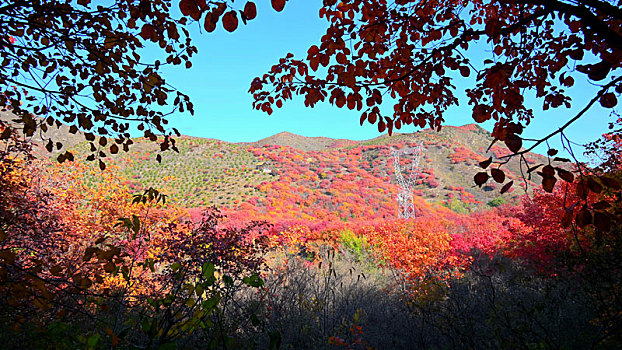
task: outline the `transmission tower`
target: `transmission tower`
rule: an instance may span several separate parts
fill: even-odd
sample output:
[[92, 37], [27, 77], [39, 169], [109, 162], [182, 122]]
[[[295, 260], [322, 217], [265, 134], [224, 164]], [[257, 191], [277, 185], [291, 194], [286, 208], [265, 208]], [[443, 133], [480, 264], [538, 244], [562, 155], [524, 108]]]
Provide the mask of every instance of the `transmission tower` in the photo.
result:
[[[400, 149], [391, 148], [391, 152], [393, 157], [393, 164], [397, 183], [400, 188], [397, 198], [399, 209], [398, 217], [407, 219], [411, 218], [415, 218], [414, 204], [412, 190], [416, 180], [419, 176], [420, 170], [420, 162], [424, 149], [421, 143], [416, 145], [417, 146]], [[402, 156], [412, 156], [412, 161], [409, 168], [402, 169], [400, 158]]]

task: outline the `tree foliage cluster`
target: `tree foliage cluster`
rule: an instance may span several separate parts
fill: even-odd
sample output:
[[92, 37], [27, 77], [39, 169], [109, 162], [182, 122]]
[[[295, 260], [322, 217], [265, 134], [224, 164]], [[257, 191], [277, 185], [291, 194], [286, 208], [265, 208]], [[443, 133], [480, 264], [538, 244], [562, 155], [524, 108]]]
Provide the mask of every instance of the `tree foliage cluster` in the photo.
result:
[[[173, 136], [179, 136], [179, 132], [168, 125], [166, 117], [176, 112], [194, 112], [194, 107], [188, 96], [168, 84], [161, 72], [165, 65], [182, 65], [189, 69], [192, 65], [191, 58], [197, 51], [191, 40], [188, 25], [203, 19], [206, 31], [212, 32], [219, 20], [227, 31], [237, 29], [238, 15], [244, 23], [256, 16], [256, 8], [253, 2], [248, 2], [238, 14], [231, 1], [186, 0], [173, 3], [167, 0], [80, 1], [58, 0], [19, 1], [0, 5], [0, 29], [3, 34], [0, 40], [0, 106], [7, 107], [16, 115], [16, 122], [26, 136], [44, 133], [55, 125], [68, 124], [72, 133], [82, 133], [91, 146], [88, 160], [98, 160], [101, 168], [106, 166], [102, 160], [106, 155], [128, 150], [132, 142], [129, 132], [136, 128], [143, 132], [145, 137], [160, 144], [161, 150], [176, 149]], [[47, 136], [47, 150], [62, 149], [62, 140], [53, 140]], [[159, 55], [145, 60], [145, 48], [159, 47]], [[59, 161], [74, 160], [73, 154], [65, 149], [58, 157]], [[275, 1], [274, 7], [283, 9], [284, 1]], [[183, 16], [176, 18], [174, 7], [178, 6]]]

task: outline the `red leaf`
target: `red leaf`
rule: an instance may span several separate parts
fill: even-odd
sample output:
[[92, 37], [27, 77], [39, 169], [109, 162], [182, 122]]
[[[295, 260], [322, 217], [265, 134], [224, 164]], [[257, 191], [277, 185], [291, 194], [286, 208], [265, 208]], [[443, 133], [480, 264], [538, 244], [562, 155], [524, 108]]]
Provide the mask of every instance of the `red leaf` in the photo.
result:
[[481, 105], [477, 105], [473, 108], [473, 112], [472, 116], [474, 120], [478, 123], [482, 123], [490, 119], [491, 117], [490, 111], [488, 106], [479, 104]]
[[474, 181], [476, 185], [480, 187], [489, 179], [489, 175], [485, 172], [478, 172], [474, 177]]
[[608, 62], [604, 61], [600, 61], [602, 62], [592, 65], [591, 66], [588, 73], [588, 77], [593, 80], [598, 81], [605, 79], [608, 75], [611, 69], [611, 65]]
[[182, 0], [179, 2], [179, 6], [180, 10], [184, 16], [189, 16], [192, 11], [192, 9], [194, 6], [194, 1], [190, 0]]
[[605, 186], [611, 189], [616, 190], [620, 190], [621, 188], [620, 184], [616, 179], [609, 177], [602, 177], [601, 180]]
[[555, 168], [560, 178], [567, 182], [572, 183], [574, 180], [574, 176], [571, 172], [564, 169], [559, 168]]
[[562, 84], [568, 87], [572, 87], [574, 84], [574, 80], [571, 76], [567, 77], [563, 80]]
[[216, 25], [218, 20], [218, 16], [210, 12], [205, 16], [204, 27], [207, 32], [212, 32], [216, 29]]
[[223, 15], [223, 14], [227, 9], [227, 4], [224, 2], [220, 2], [216, 4], [218, 5], [217, 6], [214, 10], [214, 12], [218, 18], [219, 17]]
[[609, 92], [604, 94], [600, 97], [600, 101], [601, 105], [605, 108], [612, 108], [616, 106], [617, 104], [617, 99], [614, 93]]
[[479, 163], [480, 167], [484, 169], [485, 169], [490, 165], [492, 161], [492, 157], [488, 157], [490, 158], [486, 160]]
[[503, 171], [499, 169], [491, 169], [491, 174], [493, 179], [498, 183], [503, 183], [505, 180], [505, 175]]
[[493, 17], [489, 18], [486, 22], [485, 31], [486, 35], [490, 36], [491, 37], [497, 36], [500, 32], [502, 27], [502, 23], [497, 19]]
[[592, 215], [590, 211], [585, 208], [584, 207], [577, 215], [575, 219], [576, 222], [579, 228], [582, 228], [592, 223]]
[[369, 114], [368, 119], [370, 123], [371, 124], [375, 124], [377, 120], [377, 114], [374, 112], [373, 112]]
[[115, 270], [116, 267], [114, 263], [110, 262], [109, 262], [104, 265], [104, 269], [106, 272], [111, 273]]
[[308, 50], [308, 56], [309, 58], [318, 54], [319, 53], [319, 49], [318, 46], [314, 45], [312, 45]]
[[576, 187], [576, 193], [578, 197], [586, 199], [589, 192], [586, 181], [584, 179], [580, 179]]
[[506, 137], [505, 142], [505, 143], [509, 150], [515, 153], [519, 152], [522, 146], [522, 140], [519, 136], [512, 134], [511, 134]]
[[365, 112], [361, 115], [360, 120], [360, 124], [362, 127], [363, 123], [367, 120], [367, 112]]
[[223, 16], [222, 21], [224, 29], [228, 31], [228, 32], [232, 32], [236, 30], [238, 26], [238, 20], [237, 15], [235, 11], [229, 11]]
[[542, 168], [542, 172], [543, 176], [548, 177], [553, 177], [555, 174], [555, 170], [551, 165], [547, 165]]
[[470, 74], [470, 70], [468, 66], [461, 66], [459, 69], [462, 76], [464, 77], [468, 77]]
[[181, 0], [179, 4], [180, 9], [182, 13], [184, 16], [188, 16], [194, 19], [195, 20], [199, 20], [201, 15], [201, 9], [199, 5], [196, 0]]
[[141, 29], [141, 37], [145, 40], [157, 41], [157, 34], [154, 27], [150, 24], [144, 24]]
[[587, 181], [587, 185], [591, 192], [598, 194], [602, 192], [603, 188], [601, 184], [596, 181], [595, 179], [590, 177]]
[[502, 194], [503, 194], [509, 190], [512, 186], [513, 185], [513, 181], [511, 181], [509, 182], [503, 186], [500, 192]]
[[255, 18], [257, 14], [256, 5], [252, 2], [247, 2], [244, 8], [244, 14], [248, 20], [251, 20]]
[[378, 130], [380, 133], [384, 132], [386, 128], [386, 124], [385, 122], [381, 120], [378, 124]]
[[272, 7], [278, 12], [282, 11], [284, 8], [286, 0], [271, 0]]
[[542, 180], [542, 186], [545, 191], [549, 193], [552, 193], [557, 180], [554, 176], [544, 176]]
[[607, 209], [611, 207], [611, 204], [604, 200], [602, 200], [592, 205], [592, 208], [595, 209], [600, 210]]
[[573, 216], [573, 211], [571, 210], [566, 210], [566, 211], [561, 221], [561, 223], [562, 227], [566, 228], [570, 226], [572, 222]]
[[338, 63], [343, 65], [347, 63], [347, 58], [345, 54], [341, 52], [337, 54], [336, 59]]
[[509, 122], [505, 129], [508, 134], [520, 134], [522, 133], [524, 128], [521, 124], [512, 122], [510, 124]]

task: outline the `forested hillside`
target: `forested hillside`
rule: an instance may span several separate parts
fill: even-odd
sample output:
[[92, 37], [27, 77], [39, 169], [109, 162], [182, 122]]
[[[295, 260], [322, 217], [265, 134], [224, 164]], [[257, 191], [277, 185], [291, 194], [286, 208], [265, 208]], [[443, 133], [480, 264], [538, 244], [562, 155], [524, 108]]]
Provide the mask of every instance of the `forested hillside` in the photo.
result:
[[[479, 208], [493, 201], [493, 205], [506, 202], [525, 193], [525, 183], [529, 192], [539, 185], [522, 179], [518, 160], [512, 160], [506, 167], [506, 181], [516, 180], [517, 186], [504, 196], [499, 193], [502, 185], [491, 179], [480, 189], [473, 185], [472, 176], [480, 168], [479, 163], [489, 157], [496, 160], [507, 154], [500, 146], [494, 145], [488, 150], [492, 140], [489, 133], [474, 124], [458, 127], [447, 126], [440, 132], [426, 130], [411, 134], [384, 135], [368, 141], [335, 140], [327, 138], [310, 138], [285, 132], [256, 142], [236, 144], [216, 140], [187, 137], [177, 139], [178, 153], [164, 154], [161, 165], [155, 161], [158, 149], [147, 140], [135, 140], [133, 151], [106, 158], [106, 164], [118, 168], [120, 173], [127, 178], [129, 187], [138, 189], [148, 186], [154, 186], [169, 195], [169, 199], [190, 208], [214, 205], [234, 208], [242, 203], [260, 203], [265, 209], [267, 197], [278, 197], [284, 193], [301, 196], [305, 192], [297, 188], [303, 187], [315, 193], [315, 199], [303, 201], [290, 197], [292, 206], [310, 207], [333, 201], [350, 201], [351, 206], [360, 206], [362, 201], [387, 215], [394, 210], [397, 191], [391, 149], [400, 149], [421, 144], [425, 149], [421, 160], [414, 193], [428, 202], [446, 205], [463, 212]], [[531, 153], [525, 156], [524, 173], [529, 167], [546, 160], [544, 156]], [[401, 156], [401, 167], [409, 174], [413, 157]], [[70, 149], [79, 155], [86, 152], [78, 145]], [[362, 213], [344, 212], [342, 219]], [[277, 191], [271, 186], [280, 182], [281, 190]]]

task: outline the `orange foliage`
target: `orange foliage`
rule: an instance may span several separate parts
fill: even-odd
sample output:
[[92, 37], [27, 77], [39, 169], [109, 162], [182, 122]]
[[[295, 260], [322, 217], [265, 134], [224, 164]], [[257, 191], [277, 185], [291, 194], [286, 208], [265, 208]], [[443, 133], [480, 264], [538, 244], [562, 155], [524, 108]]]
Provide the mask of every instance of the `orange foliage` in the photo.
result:
[[361, 227], [357, 233], [366, 238], [369, 243], [373, 246], [378, 259], [401, 273], [401, 277], [412, 283], [420, 281], [427, 277], [433, 276], [442, 278], [447, 277], [446, 273], [450, 272], [462, 263], [459, 257], [455, 255], [451, 244], [452, 238], [449, 232], [449, 222], [431, 217], [424, 217], [417, 220], [399, 220]]

